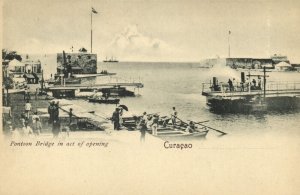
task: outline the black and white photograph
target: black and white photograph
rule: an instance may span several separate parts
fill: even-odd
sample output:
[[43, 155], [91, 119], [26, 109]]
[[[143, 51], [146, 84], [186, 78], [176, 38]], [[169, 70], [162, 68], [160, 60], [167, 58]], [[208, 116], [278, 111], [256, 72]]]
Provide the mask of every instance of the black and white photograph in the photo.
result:
[[290, 194], [298, 194], [300, 184], [298, 167], [300, 143], [300, 2], [293, 0], [87, 0], [3, 0], [1, 4], [2, 14], [1, 22], [2, 48], [2, 106], [0, 164], [2, 174], [0, 194], [128, 194]]

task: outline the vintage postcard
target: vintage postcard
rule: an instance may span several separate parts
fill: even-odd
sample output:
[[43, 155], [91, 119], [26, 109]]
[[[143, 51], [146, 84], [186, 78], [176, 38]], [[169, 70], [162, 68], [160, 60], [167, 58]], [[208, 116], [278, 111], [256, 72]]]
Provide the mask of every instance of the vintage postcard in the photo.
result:
[[73, 194], [203, 194], [207, 195], [224, 194], [281, 194], [299, 194], [300, 126], [300, 3], [295, 0], [132, 0], [2, 0], [1, 7], [2, 69], [1, 73], [2, 89], [0, 164], [0, 194], [6, 195], [19, 194]]

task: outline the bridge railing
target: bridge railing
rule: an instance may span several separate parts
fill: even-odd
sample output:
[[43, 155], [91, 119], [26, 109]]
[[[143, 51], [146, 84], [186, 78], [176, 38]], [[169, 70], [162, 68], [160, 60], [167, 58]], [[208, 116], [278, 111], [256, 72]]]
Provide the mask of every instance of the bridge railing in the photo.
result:
[[[263, 86], [264, 86], [263, 82], [259, 85], [254, 86], [252, 83], [243, 83], [235, 82], [234, 81], [233, 86], [230, 90], [230, 87], [228, 83], [219, 82], [216, 86], [211, 83], [202, 83], [202, 92], [210, 93], [209, 92], [228, 94], [226, 93], [236, 93], [240, 92], [241, 93], [248, 92], [252, 92], [263, 91]], [[287, 91], [300, 90], [300, 82], [267, 82], [266, 85], [266, 91]]]
[[268, 91], [287, 91], [296, 90], [300, 90], [300, 82], [267, 82], [266, 89]]

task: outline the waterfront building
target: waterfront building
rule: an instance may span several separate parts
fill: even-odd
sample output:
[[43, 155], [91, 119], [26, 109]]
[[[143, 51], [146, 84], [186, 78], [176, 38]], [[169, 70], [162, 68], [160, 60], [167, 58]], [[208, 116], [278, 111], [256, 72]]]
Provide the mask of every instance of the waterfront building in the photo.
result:
[[[268, 58], [252, 58], [246, 57], [236, 58], [230, 57], [232, 58], [215, 58], [202, 60], [200, 63], [202, 67], [212, 67], [216, 65], [227, 66], [228, 66], [234, 69], [263, 69], [264, 67], [267, 69], [274, 69], [276, 65], [282, 62], [283, 62], [290, 65], [290, 63], [287, 57], [288, 56], [276, 55], [276, 54]], [[278, 66], [281, 67], [281, 66], [282, 65]]]
[[65, 69], [69, 69], [68, 72], [72, 74], [96, 74], [97, 72], [97, 54], [88, 53], [84, 52], [80, 52], [78, 53], [58, 53], [57, 56], [57, 73], [60, 74], [64, 74]]
[[271, 58], [273, 62], [273, 64], [277, 64], [281, 62], [285, 62], [289, 64], [290, 64], [289, 60], [288, 60], [287, 56], [280, 55], [276, 54], [273, 55], [269, 58]]
[[292, 68], [291, 64], [290, 64], [286, 62], [281, 62], [275, 65], [275, 70], [280, 71], [288, 71], [292, 70]]
[[13, 78], [16, 82], [20, 82], [21, 79], [24, 78], [28, 84], [38, 84], [40, 79], [42, 76], [42, 70], [41, 63], [39, 60], [35, 60], [29, 59], [28, 54], [23, 62], [21, 62], [15, 59], [10, 62], [9, 65], [9, 69], [11, 73], [12, 75], [13, 73]]

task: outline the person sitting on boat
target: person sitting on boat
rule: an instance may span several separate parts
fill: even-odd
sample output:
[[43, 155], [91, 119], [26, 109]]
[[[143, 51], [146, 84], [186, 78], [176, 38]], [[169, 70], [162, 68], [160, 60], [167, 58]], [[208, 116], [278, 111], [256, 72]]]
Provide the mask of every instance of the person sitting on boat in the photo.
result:
[[195, 125], [193, 121], [190, 121], [186, 129], [186, 132], [189, 133], [193, 133], [195, 130]]
[[175, 107], [173, 107], [173, 111], [171, 115], [172, 125], [175, 126], [176, 125], [176, 121], [177, 115], [178, 114]]

